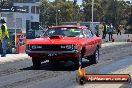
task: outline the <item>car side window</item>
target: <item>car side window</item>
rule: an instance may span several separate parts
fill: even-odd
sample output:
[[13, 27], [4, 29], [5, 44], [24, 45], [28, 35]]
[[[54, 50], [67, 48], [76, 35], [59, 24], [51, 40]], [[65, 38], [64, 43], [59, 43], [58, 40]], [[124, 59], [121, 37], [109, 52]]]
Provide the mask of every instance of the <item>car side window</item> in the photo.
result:
[[89, 38], [93, 37], [93, 34], [91, 30], [90, 29], [86, 29], [86, 37]]

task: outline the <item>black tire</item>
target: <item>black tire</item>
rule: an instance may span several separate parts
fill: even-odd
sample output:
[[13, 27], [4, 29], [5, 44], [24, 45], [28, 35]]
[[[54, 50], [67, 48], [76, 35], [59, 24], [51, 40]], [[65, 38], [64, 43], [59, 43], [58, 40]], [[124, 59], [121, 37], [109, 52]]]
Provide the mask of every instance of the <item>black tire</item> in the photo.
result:
[[41, 62], [39, 58], [32, 58], [33, 68], [35, 69], [39, 69], [41, 65]]
[[49, 63], [52, 63], [50, 64], [54, 63], [54, 60], [49, 60]]
[[99, 49], [98, 47], [95, 51], [95, 52], [92, 56], [88, 57], [90, 65], [91, 64], [97, 64], [99, 60]]
[[59, 64], [60, 61], [54, 60], [49, 60], [49, 64], [54, 68], [58, 66], [59, 66], [60, 62]]
[[57, 64], [61, 61], [53, 60], [49, 60], [49, 63], [52, 64]]
[[78, 58], [77, 58], [73, 61], [75, 65], [75, 68], [78, 69], [81, 65], [82, 67], [82, 54], [80, 54]]

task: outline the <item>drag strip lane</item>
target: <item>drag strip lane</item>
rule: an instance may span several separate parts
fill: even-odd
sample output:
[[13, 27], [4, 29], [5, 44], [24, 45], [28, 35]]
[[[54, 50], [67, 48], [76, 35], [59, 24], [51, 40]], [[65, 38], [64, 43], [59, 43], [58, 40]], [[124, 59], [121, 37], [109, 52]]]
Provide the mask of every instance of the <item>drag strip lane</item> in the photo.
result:
[[[72, 67], [70, 66], [68, 66], [65, 72], [65, 66], [60, 65], [60, 67], [55, 69], [51, 69], [51, 68], [48, 64], [44, 63], [42, 66], [41, 70], [33, 70], [31, 65], [31, 60], [22, 60], [24, 61], [8, 63], [0, 65], [0, 88], [28, 88], [26, 87], [33, 88], [39, 88], [39, 85], [41, 87], [40, 88], [52, 88], [54, 84], [55, 85], [57, 86], [53, 88], [65, 88], [66, 85], [70, 85], [71, 86], [75, 84], [75, 70], [70, 70], [68, 69]], [[124, 45], [115, 46], [103, 47], [101, 50], [101, 55], [99, 64], [90, 66], [87, 67], [92, 69], [90, 70], [96, 73], [98, 73], [97, 69], [94, 68], [101, 68], [108, 64], [112, 61], [118, 61], [120, 59], [125, 59], [122, 57], [125, 57], [132, 54], [132, 44], [126, 44]], [[11, 73], [8, 73], [12, 71], [15, 71]], [[7, 73], [7, 74], [4, 73], [8, 72]], [[65, 81], [62, 80], [65, 79]]]
[[[30, 88], [101, 88], [105, 87], [105, 85], [107, 85], [107, 88], [117, 88], [121, 86], [122, 85], [124, 84], [111, 84], [113, 83], [109, 84], [111, 83], [107, 84], [105, 82], [105, 84], [104, 86], [102, 82], [102, 84], [94, 83], [93, 84], [91, 83], [86, 84], [82, 86], [81, 87], [78, 83], [77, 85], [75, 78], [76, 80], [76, 72], [72, 72], [69, 74], [65, 74], [60, 76], [45, 80], [43, 80], [37, 83], [31, 84], [29, 84], [25, 86], [20, 86], [20, 85], [14, 88], [20, 87], [23, 88], [27, 87]], [[114, 74], [112, 73], [117, 74], [119, 74], [118, 70], [129, 67], [130, 66], [132, 66], [132, 56], [128, 56], [121, 59], [116, 60], [118, 61], [113, 61], [112, 63], [108, 63], [104, 65], [103, 63], [101, 66], [101, 64], [98, 66], [94, 65], [89, 68], [87, 66], [86, 71], [87, 73], [91, 74], [90, 71], [91, 69], [92, 71], [94, 67], [95, 68], [94, 71], [98, 73], [102, 73], [106, 74], [109, 73]], [[131, 88], [132, 86], [130, 86], [131, 84], [127, 84], [127, 86], [129, 85], [129, 88]], [[127, 72], [125, 73], [125, 71], [121, 72], [125, 74], [128, 74]], [[110, 70], [106, 72], [105, 70]], [[127, 88], [128, 87], [123, 87], [123, 88]], [[124, 60], [125, 58], [125, 62]], [[121, 65], [118, 65], [119, 64]], [[112, 87], [113, 86], [115, 87]]]

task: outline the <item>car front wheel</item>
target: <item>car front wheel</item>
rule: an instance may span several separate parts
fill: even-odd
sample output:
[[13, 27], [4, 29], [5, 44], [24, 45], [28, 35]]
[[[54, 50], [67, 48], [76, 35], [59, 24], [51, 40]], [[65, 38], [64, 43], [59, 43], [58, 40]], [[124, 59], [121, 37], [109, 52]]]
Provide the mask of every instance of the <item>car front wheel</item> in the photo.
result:
[[89, 63], [92, 64], [97, 64], [99, 60], [99, 48], [97, 48], [95, 52], [92, 56], [89, 57]]
[[77, 58], [73, 61], [75, 65], [75, 69], [76, 67], [78, 69], [81, 65], [82, 67], [82, 55], [80, 54], [78, 58]]
[[41, 65], [41, 62], [39, 58], [32, 58], [33, 68], [35, 69], [39, 69]]

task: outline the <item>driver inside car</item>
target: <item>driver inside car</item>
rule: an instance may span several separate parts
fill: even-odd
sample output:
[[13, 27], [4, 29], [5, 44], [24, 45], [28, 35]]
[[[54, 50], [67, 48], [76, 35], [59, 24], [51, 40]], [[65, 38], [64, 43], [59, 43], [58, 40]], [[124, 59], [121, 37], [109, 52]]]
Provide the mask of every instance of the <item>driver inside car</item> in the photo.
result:
[[80, 32], [79, 32], [75, 29], [70, 29], [70, 36], [78, 36], [79, 37], [80, 36]]

